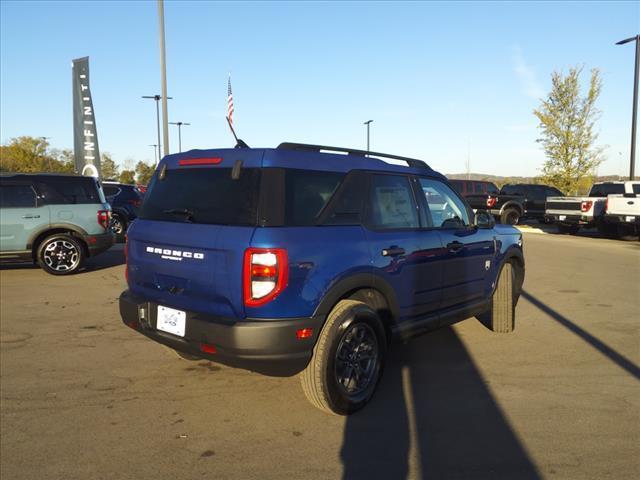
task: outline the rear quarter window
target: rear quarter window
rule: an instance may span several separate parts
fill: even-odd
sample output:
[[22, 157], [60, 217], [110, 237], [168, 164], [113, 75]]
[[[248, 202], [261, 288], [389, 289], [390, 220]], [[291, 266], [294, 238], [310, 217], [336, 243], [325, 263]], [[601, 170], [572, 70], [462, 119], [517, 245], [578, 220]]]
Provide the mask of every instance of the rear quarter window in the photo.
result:
[[290, 226], [297, 226], [314, 225], [318, 220], [323, 210], [338, 188], [344, 176], [344, 173], [287, 169], [285, 173], [285, 225]]
[[95, 179], [91, 177], [52, 177], [48, 178], [41, 178], [36, 181], [36, 184], [42, 199], [47, 204], [102, 204], [97, 184]]

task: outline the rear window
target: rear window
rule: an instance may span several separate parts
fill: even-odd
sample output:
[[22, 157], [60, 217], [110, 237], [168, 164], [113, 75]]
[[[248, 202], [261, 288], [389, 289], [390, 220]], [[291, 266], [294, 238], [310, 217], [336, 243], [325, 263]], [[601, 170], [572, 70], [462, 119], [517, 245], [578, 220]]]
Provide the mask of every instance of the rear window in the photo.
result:
[[166, 170], [166, 177], [160, 181], [157, 171], [149, 185], [139, 217], [143, 219], [179, 222], [230, 225], [256, 225], [260, 180], [261, 173], [259, 169], [251, 168], [242, 169], [238, 180], [231, 179], [231, 168], [185, 168]]
[[102, 203], [96, 181], [93, 177], [53, 177], [39, 178], [36, 182], [41, 197], [46, 204], [98, 204]]
[[615, 184], [599, 184], [593, 185], [590, 192], [589, 191], [588, 197], [605, 197], [611, 194], [624, 194], [625, 192], [624, 184]]
[[640, 184], [633, 184], [632, 186], [632, 190], [634, 194], [640, 194]]

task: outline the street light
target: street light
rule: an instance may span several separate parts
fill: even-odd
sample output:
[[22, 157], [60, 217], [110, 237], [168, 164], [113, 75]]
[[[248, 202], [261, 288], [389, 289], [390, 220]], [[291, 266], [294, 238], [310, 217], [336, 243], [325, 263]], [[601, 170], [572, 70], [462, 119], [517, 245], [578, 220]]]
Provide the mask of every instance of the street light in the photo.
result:
[[618, 42], [615, 45], [622, 45], [634, 41], [636, 42], [635, 64], [634, 79], [633, 101], [632, 114], [631, 150], [630, 157], [630, 172], [629, 176], [630, 180], [633, 180], [635, 175], [635, 157], [636, 135], [637, 110], [638, 104], [638, 88], [640, 64], [640, 35], [637, 35]]
[[181, 146], [181, 126], [186, 125], [184, 126], [190, 125], [190, 123], [180, 122], [169, 122], [170, 124], [179, 126], [178, 127], [179, 137], [179, 152], [181, 152], [182, 151]]
[[[159, 106], [159, 102], [162, 98], [162, 96], [160, 95], [154, 95], [152, 96], [142, 96], [142, 98], [147, 99], [151, 99], [155, 100], [156, 104], [157, 122], [157, 134], [158, 148], [159, 150], [161, 145], [160, 138], [160, 121]], [[172, 97], [167, 97], [167, 99], [172, 99]]]
[[154, 159], [156, 166], [158, 165], [158, 161], [157, 156], [158, 158], [158, 151], [157, 153], [158, 147], [160, 145], [154, 144], [150, 144], [149, 146], [154, 148]]
[[[44, 153], [46, 153], [46, 142], [52, 137], [40, 136], [42, 137], [38, 137], [42, 140]], [[49, 169], [50, 173], [52, 171], [51, 162], [51, 158], [49, 155], [48, 162]]]
[[370, 125], [373, 121], [374, 120], [369, 120], [365, 122], [362, 124], [367, 126], [367, 152], [371, 151], [370, 150]]

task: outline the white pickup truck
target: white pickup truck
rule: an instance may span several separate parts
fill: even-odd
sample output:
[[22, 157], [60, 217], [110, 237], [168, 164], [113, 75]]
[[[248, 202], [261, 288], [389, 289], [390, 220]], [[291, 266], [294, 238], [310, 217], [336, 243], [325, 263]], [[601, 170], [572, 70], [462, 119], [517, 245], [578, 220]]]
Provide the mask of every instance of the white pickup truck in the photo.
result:
[[628, 181], [624, 194], [609, 194], [605, 203], [605, 213], [603, 219], [605, 229], [611, 234], [620, 237], [640, 234], [640, 181]]
[[640, 182], [632, 181], [620, 181], [616, 182], [602, 182], [594, 183], [586, 197], [547, 197], [545, 207], [545, 220], [556, 224], [561, 232], [575, 234], [582, 227], [596, 227], [603, 232], [607, 230], [607, 226], [604, 221], [607, 197], [611, 195], [621, 195], [633, 193], [634, 185], [640, 184]]

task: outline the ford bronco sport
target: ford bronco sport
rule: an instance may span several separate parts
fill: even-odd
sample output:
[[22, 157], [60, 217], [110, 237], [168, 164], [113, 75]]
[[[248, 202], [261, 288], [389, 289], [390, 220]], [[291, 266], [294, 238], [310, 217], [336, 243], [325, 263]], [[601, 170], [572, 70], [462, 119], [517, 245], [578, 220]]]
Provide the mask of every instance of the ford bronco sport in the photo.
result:
[[46, 272], [56, 275], [72, 274], [81, 269], [87, 257], [98, 255], [111, 247], [114, 242], [114, 236], [110, 229], [110, 207], [104, 197], [99, 181], [91, 177], [73, 175], [35, 174], [4, 174], [0, 176], [0, 259], [4, 262], [37, 262]]
[[128, 289], [120, 296], [120, 312], [124, 323], [142, 334], [177, 351], [183, 358], [202, 358], [273, 375], [290, 375], [300, 372], [303, 390], [312, 404], [330, 413], [349, 414], [361, 408], [370, 400], [381, 376], [388, 343], [476, 316], [493, 331], [508, 332], [514, 328], [515, 307], [525, 275], [521, 233], [510, 225], [497, 225], [487, 212], [474, 213], [443, 177], [422, 161], [384, 154], [329, 147], [285, 143], [274, 149], [245, 148], [191, 151], [164, 157], [151, 180], [138, 220], [129, 227], [126, 251]]

